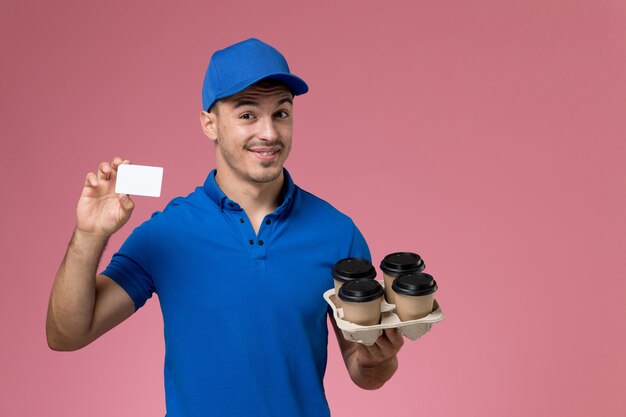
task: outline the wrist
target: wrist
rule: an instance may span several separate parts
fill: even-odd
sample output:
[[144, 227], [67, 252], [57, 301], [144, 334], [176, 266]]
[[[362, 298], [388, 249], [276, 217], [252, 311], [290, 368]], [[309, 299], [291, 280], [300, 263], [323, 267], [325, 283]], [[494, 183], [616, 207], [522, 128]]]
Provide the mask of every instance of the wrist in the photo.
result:
[[89, 232], [82, 230], [75, 226], [70, 244], [70, 246], [80, 248], [104, 247], [108, 241], [110, 235], [105, 234], [101, 233]]

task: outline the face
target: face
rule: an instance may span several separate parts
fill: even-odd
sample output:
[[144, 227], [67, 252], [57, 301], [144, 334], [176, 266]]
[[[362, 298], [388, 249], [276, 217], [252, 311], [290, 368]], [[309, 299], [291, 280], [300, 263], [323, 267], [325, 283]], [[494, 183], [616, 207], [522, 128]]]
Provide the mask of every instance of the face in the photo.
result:
[[278, 178], [282, 172], [283, 165], [291, 150], [292, 136], [292, 94], [285, 86], [260, 83], [250, 87], [237, 94], [218, 101], [208, 115], [213, 118], [213, 130], [206, 134], [216, 142], [218, 170], [225, 169], [245, 180], [260, 183], [270, 182]]

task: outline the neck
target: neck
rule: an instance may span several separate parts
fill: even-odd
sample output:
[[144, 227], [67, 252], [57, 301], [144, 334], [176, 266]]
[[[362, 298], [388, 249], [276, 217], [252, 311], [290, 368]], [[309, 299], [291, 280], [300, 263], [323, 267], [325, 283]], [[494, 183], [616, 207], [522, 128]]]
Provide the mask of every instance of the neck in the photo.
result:
[[235, 201], [250, 215], [255, 215], [261, 212], [265, 213], [272, 213], [280, 204], [280, 195], [284, 180], [284, 173], [281, 171], [280, 175], [275, 180], [265, 183], [256, 183], [242, 178], [234, 172], [230, 170], [218, 167], [215, 178], [219, 187], [230, 199]]

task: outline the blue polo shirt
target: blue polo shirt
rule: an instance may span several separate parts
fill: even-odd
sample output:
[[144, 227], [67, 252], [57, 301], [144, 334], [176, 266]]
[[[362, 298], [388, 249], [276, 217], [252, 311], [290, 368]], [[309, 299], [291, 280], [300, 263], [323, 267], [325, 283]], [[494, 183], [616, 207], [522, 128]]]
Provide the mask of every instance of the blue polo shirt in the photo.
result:
[[203, 185], [187, 196], [173, 199], [162, 212], [158, 212], [133, 231], [102, 273], [117, 282], [130, 296], [138, 310], [155, 291], [159, 297], [164, 323], [165, 349], [164, 377], [167, 413], [166, 417], [224, 416], [326, 416], [330, 414], [323, 387], [327, 356], [327, 305], [321, 294], [334, 286], [330, 270], [337, 260], [347, 257], [371, 258], [367, 244], [352, 220], [321, 199], [295, 185], [285, 168], [280, 207], [265, 217], [256, 236], [245, 210], [221, 191], [215, 180], [216, 170], [211, 171]]

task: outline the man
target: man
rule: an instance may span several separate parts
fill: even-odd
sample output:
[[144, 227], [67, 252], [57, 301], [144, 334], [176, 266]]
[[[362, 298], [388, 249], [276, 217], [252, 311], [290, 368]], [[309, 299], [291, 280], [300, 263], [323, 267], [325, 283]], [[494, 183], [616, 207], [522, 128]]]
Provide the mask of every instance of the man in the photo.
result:
[[[202, 129], [216, 148], [216, 169], [210, 172], [203, 186], [183, 198], [178, 197], [132, 232], [106, 269], [97, 276], [96, 269], [108, 238], [127, 222], [135, 205], [128, 196], [114, 193], [118, 165], [131, 162], [120, 158], [100, 165], [97, 173], [88, 173], [78, 205], [76, 227], [52, 289], [47, 318], [48, 345], [55, 350], [74, 350], [82, 348], [133, 314], [157, 291], [163, 315], [166, 348], [165, 371], [167, 416], [329, 416], [323, 385], [327, 345], [326, 315], [329, 310], [321, 294], [333, 286], [331, 267], [338, 259], [349, 257], [371, 258], [367, 244], [352, 221], [329, 204], [296, 186], [284, 166], [292, 145], [293, 97], [308, 92], [306, 82], [290, 73], [286, 60], [275, 48], [253, 38], [216, 52], [210, 60], [203, 87]], [[396, 354], [404, 342], [397, 330], [387, 330], [371, 348], [344, 340], [331, 315], [331, 320], [350, 376], [359, 387], [372, 390], [383, 385], [397, 369]]]

